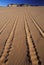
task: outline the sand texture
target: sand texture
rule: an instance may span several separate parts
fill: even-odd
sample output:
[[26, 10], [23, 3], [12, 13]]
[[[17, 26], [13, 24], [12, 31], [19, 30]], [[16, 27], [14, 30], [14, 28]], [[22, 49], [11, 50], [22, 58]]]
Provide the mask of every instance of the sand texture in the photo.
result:
[[44, 6], [36, 6], [38, 7], [34, 6], [27, 6], [29, 7], [23, 6], [25, 7], [0, 7], [0, 65], [44, 65]]

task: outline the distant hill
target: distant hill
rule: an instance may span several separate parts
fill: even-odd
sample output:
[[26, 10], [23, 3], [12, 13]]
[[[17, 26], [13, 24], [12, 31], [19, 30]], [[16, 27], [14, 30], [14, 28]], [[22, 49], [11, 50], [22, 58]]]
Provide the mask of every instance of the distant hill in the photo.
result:
[[26, 4], [8, 4], [7, 7], [18, 7], [29, 6], [38, 6], [38, 5]]
[[16, 4], [8, 4], [7, 7], [9, 7], [18, 6]]
[[27, 4], [19, 4], [16, 6], [30, 6]]
[[29, 6], [29, 4], [8, 4], [7, 7], [17, 6], [18, 7]]

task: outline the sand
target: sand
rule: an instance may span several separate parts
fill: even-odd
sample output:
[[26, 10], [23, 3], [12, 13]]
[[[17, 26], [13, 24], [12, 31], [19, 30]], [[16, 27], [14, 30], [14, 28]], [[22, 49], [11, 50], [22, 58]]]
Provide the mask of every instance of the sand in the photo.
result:
[[[42, 64], [40, 65], [44, 65], [44, 34], [42, 37], [41, 31], [40, 33], [39, 29], [40, 28], [43, 34], [44, 32], [44, 6], [36, 6], [38, 7], [32, 6], [34, 7], [30, 6], [26, 7], [27, 6], [23, 7], [0, 7], [0, 65], [30, 65], [31, 62], [32, 64], [32, 65], [34, 64], [32, 63], [38, 64], [37, 65], [39, 64], [35, 62], [39, 62], [40, 60]], [[35, 52], [36, 53], [37, 51], [37, 55], [35, 53], [35, 56], [29, 54], [32, 52], [29, 50], [31, 46], [34, 48], [34, 52], [32, 49], [33, 54]], [[31, 33], [26, 33], [26, 29], [27, 29], [25, 26], [25, 20], [27, 22], [28, 32], [29, 32]], [[37, 57], [36, 56], [38, 57], [39, 55], [39, 59], [37, 59], [37, 61], [34, 60], [34, 63], [32, 58], [31, 60], [31, 58]], [[32, 17], [34, 18], [35, 22], [36, 24], [37, 22], [37, 24], [39, 28], [38, 28], [36, 26], [33, 22]], [[32, 45], [30, 46], [29, 47], [29, 42], [27, 41], [31, 40], [32, 41]], [[30, 38], [28, 40], [28, 34], [30, 34]], [[35, 50], [36, 47], [36, 52]], [[15, 27], [14, 25], [15, 23]], [[34, 46], [33, 44], [34, 42]], [[30, 43], [31, 45], [31, 42]]]

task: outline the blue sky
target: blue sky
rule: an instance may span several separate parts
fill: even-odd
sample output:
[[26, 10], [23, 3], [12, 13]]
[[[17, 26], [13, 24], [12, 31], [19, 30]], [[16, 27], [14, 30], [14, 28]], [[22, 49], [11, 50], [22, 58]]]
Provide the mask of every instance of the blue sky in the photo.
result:
[[28, 4], [39, 5], [44, 5], [44, 0], [0, 0], [0, 6], [6, 6], [8, 4], [12, 4], [10, 3], [17, 4]]

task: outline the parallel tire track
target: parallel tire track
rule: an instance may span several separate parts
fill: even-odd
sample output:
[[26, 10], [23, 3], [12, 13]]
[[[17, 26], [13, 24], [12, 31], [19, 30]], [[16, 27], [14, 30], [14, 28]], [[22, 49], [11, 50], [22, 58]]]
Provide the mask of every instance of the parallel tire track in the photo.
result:
[[9, 23], [10, 21], [10, 20], [8, 22], [4, 24], [2, 28], [0, 30], [0, 35]]
[[[9, 35], [5, 41], [2, 51], [0, 53], [0, 58], [2, 55], [4, 50], [7, 40], [9, 37]], [[13, 22], [13, 24], [14, 25], [15, 22]], [[16, 19], [12, 21], [14, 21], [17, 19], [15, 18]], [[10, 23], [9, 21], [8, 25]], [[13, 27], [12, 25], [12, 29]], [[10, 30], [10, 32], [11, 32], [11, 31]], [[10, 33], [9, 34], [10, 36]]]
[[44, 31], [37, 23], [35, 19], [31, 16], [31, 18], [29, 15], [30, 18], [37, 28], [44, 39]]
[[[29, 17], [36, 27], [40, 33], [43, 38], [44, 38], [44, 30], [41, 28], [32, 15], [30, 11], [30, 15], [28, 14]], [[26, 12], [25, 11], [25, 16], [27, 16]]]
[[38, 55], [35, 45], [33, 42], [32, 36], [31, 35], [28, 29], [28, 27], [25, 19], [25, 27], [27, 38], [28, 47], [30, 48], [28, 48], [29, 52], [28, 50], [29, 56], [29, 58], [31, 61], [32, 62], [28, 61], [32, 64], [30, 65], [41, 65], [41, 62]]
[[7, 41], [5, 45], [4, 51], [1, 58], [0, 59], [0, 65], [4, 65], [2, 64], [6, 65], [5, 64], [8, 60], [9, 53], [12, 46], [12, 42], [14, 37], [14, 32], [16, 28], [18, 17], [17, 18], [14, 24], [13, 28]]

